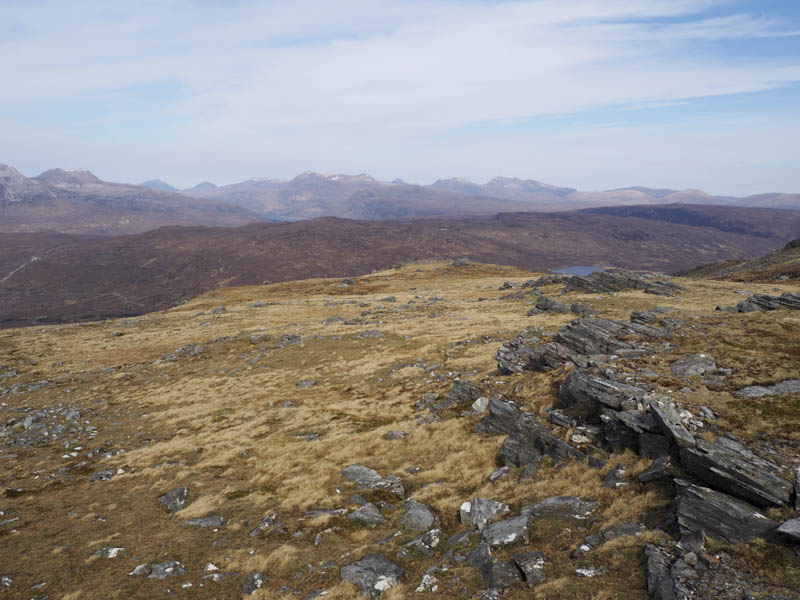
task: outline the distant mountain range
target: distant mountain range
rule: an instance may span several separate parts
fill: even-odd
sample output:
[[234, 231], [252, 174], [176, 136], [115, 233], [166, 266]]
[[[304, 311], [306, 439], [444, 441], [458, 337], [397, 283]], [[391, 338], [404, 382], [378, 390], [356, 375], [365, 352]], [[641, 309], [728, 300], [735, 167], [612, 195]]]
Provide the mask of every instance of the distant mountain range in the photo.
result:
[[0, 232], [26, 232], [49, 231], [65, 233], [94, 233], [108, 235], [138, 233], [169, 225], [237, 226], [264, 219], [259, 216], [230, 203], [194, 198], [174, 192], [155, 190], [142, 186], [104, 182], [88, 171], [75, 169], [51, 169], [33, 178], [26, 177], [12, 167], [0, 163]]
[[430, 185], [413, 185], [398, 179], [391, 182], [379, 181], [368, 175], [334, 175], [306, 172], [288, 181], [270, 178], [256, 178], [220, 187], [207, 181], [185, 190], [178, 190], [163, 180], [155, 179], [136, 185], [104, 182], [87, 170], [52, 169], [32, 178], [25, 177], [14, 168], [0, 164], [0, 231], [11, 232], [55, 231], [65, 233], [97, 233], [107, 235], [137, 233], [168, 225], [236, 226], [263, 220], [294, 221], [328, 216], [366, 220], [405, 219], [426, 217], [491, 215], [503, 212], [550, 212], [612, 206], [642, 206], [671, 203], [800, 209], [800, 194], [765, 194], [740, 198], [709, 195], [699, 190], [654, 189], [638, 186], [600, 192], [587, 192], [532, 180], [498, 177], [485, 184], [477, 184], [464, 179], [441, 179]]
[[460, 178], [438, 180], [430, 185], [412, 185], [398, 179], [385, 183], [366, 175], [330, 175], [308, 171], [288, 181], [269, 178], [257, 178], [225, 186], [216, 186], [207, 182], [182, 193], [235, 204], [261, 215], [280, 220], [295, 220], [326, 216], [365, 219], [407, 218], [425, 216], [454, 215], [475, 215], [514, 211], [553, 212], [603, 206], [622, 206], [675, 203], [800, 209], [800, 194], [765, 194], [741, 198], [709, 195], [700, 190], [688, 189], [683, 191], [636, 186], [599, 192], [589, 192], [519, 178], [498, 177], [485, 184], [479, 184]]

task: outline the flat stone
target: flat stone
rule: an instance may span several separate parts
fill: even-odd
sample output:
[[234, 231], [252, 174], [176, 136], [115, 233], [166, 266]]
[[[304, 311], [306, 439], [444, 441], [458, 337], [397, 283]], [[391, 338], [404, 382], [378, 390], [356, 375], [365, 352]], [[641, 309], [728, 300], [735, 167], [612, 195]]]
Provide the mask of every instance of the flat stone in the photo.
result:
[[182, 522], [181, 527], [200, 527], [204, 528], [211, 527], [223, 527], [225, 524], [225, 520], [222, 516], [216, 515], [190, 519], [189, 519]]
[[800, 379], [795, 380], [787, 380], [778, 383], [772, 386], [748, 386], [736, 392], [739, 395], [753, 398], [767, 396], [800, 393]]
[[536, 551], [526, 553], [516, 554], [512, 556], [513, 561], [523, 574], [524, 579], [528, 587], [533, 587], [544, 582], [546, 578], [545, 573], [545, 568], [550, 559], [541, 552]]
[[479, 531], [482, 531], [486, 525], [496, 519], [506, 515], [510, 512], [508, 505], [502, 502], [479, 497], [463, 503], [460, 508], [459, 514], [461, 523], [468, 524], [477, 527]]
[[381, 477], [376, 471], [358, 464], [354, 464], [344, 468], [341, 473], [344, 478], [356, 483], [359, 489], [383, 490], [403, 498], [405, 492], [402, 483], [398, 477], [394, 476]]
[[491, 483], [495, 483], [502, 478], [508, 476], [509, 471], [509, 467], [503, 467], [493, 471], [489, 476], [489, 480]]
[[348, 516], [348, 520], [372, 526], [378, 525], [387, 521], [374, 503], [366, 503], [358, 508]]
[[579, 547], [572, 554], [572, 558], [579, 558], [601, 545], [610, 541], [623, 537], [638, 536], [644, 533], [645, 529], [644, 525], [633, 523], [624, 523], [605, 528], [598, 533], [587, 536]]
[[482, 539], [492, 547], [496, 547], [505, 546], [528, 541], [529, 522], [530, 518], [526, 515], [520, 516], [500, 521], [487, 525], [483, 530]]
[[551, 497], [537, 504], [523, 507], [522, 514], [537, 517], [543, 517], [585, 519], [595, 511], [599, 506], [598, 502], [590, 501], [585, 501], [578, 497], [570, 496], [561, 496], [559, 497]]
[[672, 479], [671, 464], [671, 460], [669, 456], [664, 456], [654, 459], [649, 468], [638, 476], [638, 480], [643, 483], [648, 483], [656, 481], [664, 481]]
[[340, 572], [340, 576], [343, 581], [354, 583], [363, 594], [371, 598], [380, 598], [383, 592], [397, 584], [405, 575], [406, 571], [380, 554], [373, 554], [365, 557], [351, 565], [343, 567]]

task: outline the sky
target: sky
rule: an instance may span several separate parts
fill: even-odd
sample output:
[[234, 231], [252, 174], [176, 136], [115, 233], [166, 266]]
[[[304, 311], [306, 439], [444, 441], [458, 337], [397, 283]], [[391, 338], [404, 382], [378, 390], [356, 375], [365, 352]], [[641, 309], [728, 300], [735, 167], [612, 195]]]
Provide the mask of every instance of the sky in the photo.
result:
[[761, 192], [800, 192], [800, 3], [796, 0], [297, 0], [287, 1], [135, 0], [0, 0], [3, 17], [0, 21], [0, 160], [31, 176], [49, 168], [88, 168], [104, 180], [136, 183], [157, 177], [182, 188], [207, 179], [221, 185], [255, 177], [291, 178], [301, 172], [368, 173], [379, 179], [429, 183], [439, 178], [462, 177], [482, 183], [500, 174], [595, 191], [634, 185], [702, 189], [711, 193], [741, 196]]

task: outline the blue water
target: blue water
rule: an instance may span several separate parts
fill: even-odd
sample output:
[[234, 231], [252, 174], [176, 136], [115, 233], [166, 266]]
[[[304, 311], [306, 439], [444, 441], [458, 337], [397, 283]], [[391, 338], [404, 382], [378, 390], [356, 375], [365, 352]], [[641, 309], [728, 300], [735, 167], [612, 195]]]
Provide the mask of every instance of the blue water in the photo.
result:
[[555, 270], [554, 273], [582, 276], [588, 275], [594, 272], [599, 271], [605, 271], [605, 269], [601, 267], [591, 266], [571, 266], [561, 269]]

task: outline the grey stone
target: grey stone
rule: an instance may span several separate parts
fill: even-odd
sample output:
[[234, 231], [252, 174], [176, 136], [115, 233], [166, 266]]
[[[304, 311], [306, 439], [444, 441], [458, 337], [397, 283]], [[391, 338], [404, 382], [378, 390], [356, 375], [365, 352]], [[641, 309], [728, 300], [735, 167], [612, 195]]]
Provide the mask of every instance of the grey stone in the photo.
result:
[[441, 542], [442, 534], [441, 529], [435, 528], [419, 536], [404, 544], [404, 547], [410, 551], [430, 556], [434, 554], [436, 549]]
[[467, 564], [479, 571], [485, 579], [490, 589], [495, 590], [501, 590], [505, 588], [511, 587], [522, 580], [522, 574], [518, 567], [513, 563], [508, 562], [492, 557], [490, 547], [487, 543], [483, 542], [476, 547], [467, 557]]
[[112, 480], [111, 479], [115, 476], [116, 472], [114, 469], [102, 469], [90, 475], [90, 481], [95, 482]]
[[648, 468], [648, 469], [638, 476], [638, 480], [643, 483], [648, 483], [656, 481], [664, 481], [672, 479], [671, 464], [671, 460], [669, 456], [662, 456], [655, 459]]
[[607, 542], [623, 537], [638, 536], [642, 534], [646, 529], [644, 525], [633, 523], [624, 523], [605, 528], [598, 533], [586, 537], [581, 544], [572, 554], [572, 558], [580, 558], [590, 551]]
[[795, 471], [794, 476], [794, 499], [793, 504], [795, 510], [800, 511], [800, 466], [798, 466]]
[[694, 447], [696, 442], [693, 436], [691, 435], [683, 424], [676, 408], [674, 404], [658, 401], [651, 404], [651, 413], [663, 434], [675, 444], [681, 448]]
[[571, 518], [580, 520], [585, 519], [595, 511], [599, 506], [598, 502], [590, 501], [585, 501], [578, 497], [570, 496], [561, 496], [557, 497], [551, 497], [537, 504], [523, 507], [522, 514], [526, 514], [534, 517], [551, 518]]
[[501, 447], [500, 458], [505, 465], [518, 467], [539, 461], [542, 457], [547, 456], [553, 459], [554, 463], [559, 464], [574, 460], [583, 460], [586, 456], [580, 451], [550, 433], [545, 427], [538, 423], [533, 413], [523, 413], [519, 418], [514, 429]]
[[553, 340], [563, 345], [573, 354], [591, 355], [600, 354], [607, 355], [634, 356], [641, 355], [644, 350], [643, 343], [650, 340], [662, 338], [667, 334], [660, 328], [596, 317], [584, 317], [572, 321], [560, 329]]
[[538, 462], [532, 462], [525, 466], [521, 473], [520, 473], [518, 481], [521, 482], [533, 479], [538, 471]]
[[535, 307], [539, 310], [557, 313], [566, 313], [570, 312], [570, 307], [566, 304], [552, 299], [542, 295], [538, 297]]
[[344, 468], [342, 471], [342, 476], [347, 479], [356, 483], [359, 489], [383, 490], [403, 498], [405, 492], [402, 483], [398, 477], [394, 476], [381, 477], [376, 471], [358, 464], [354, 464]]
[[716, 370], [717, 366], [713, 357], [705, 354], [692, 354], [684, 356], [670, 365], [670, 369], [673, 374], [681, 376], [689, 376], [702, 375]]
[[127, 550], [122, 547], [104, 547], [94, 553], [95, 556], [99, 556], [105, 558], [113, 559], [127, 554]]
[[800, 518], [794, 518], [796, 519], [787, 520], [778, 527], [777, 531], [790, 539], [795, 543], [800, 542]]
[[384, 439], [389, 440], [396, 440], [405, 438], [407, 436], [407, 432], [403, 431], [395, 430], [390, 430], [384, 435]]
[[190, 519], [183, 521], [181, 525], [184, 527], [223, 527], [225, 524], [225, 520], [222, 516], [216, 515], [203, 517]]
[[738, 303], [737, 307], [740, 312], [767, 311], [777, 310], [781, 308], [785, 308], [791, 310], [800, 310], [800, 294], [788, 293], [784, 293], [780, 296], [773, 296], [765, 294], [754, 294], [745, 300]]
[[529, 524], [530, 517], [527, 515], [510, 518], [487, 525], [483, 530], [482, 535], [482, 540], [492, 547], [498, 547], [528, 542]]
[[383, 592], [397, 584], [405, 575], [406, 571], [380, 554], [373, 554], [365, 557], [353, 564], [342, 568], [339, 575], [343, 581], [354, 583], [363, 594], [371, 598], [380, 598]]
[[626, 465], [620, 463], [613, 469], [606, 474], [603, 479], [603, 487], [614, 489], [619, 487], [628, 485], [629, 481], [626, 481], [627, 467]]
[[514, 402], [499, 396], [495, 396], [489, 401], [487, 414], [475, 430], [479, 432], [493, 434], [511, 434], [515, 428], [521, 412], [519, 405]]
[[652, 309], [637, 311], [633, 311], [629, 319], [631, 323], [634, 323], [646, 325], [663, 323], [665, 315], [676, 311], [677, 309], [670, 307], [656, 307]]
[[674, 480], [678, 491], [677, 500], [677, 519], [682, 533], [689, 533], [703, 530], [708, 537], [720, 539], [728, 543], [746, 542], [759, 537], [769, 538], [773, 536], [778, 524], [749, 504], [725, 494], [704, 487], [691, 484], [682, 480]]
[[369, 339], [381, 339], [385, 338], [385, 334], [378, 330], [366, 330], [357, 336], [360, 338]]
[[583, 369], [575, 369], [560, 387], [558, 394], [559, 403], [557, 408], [567, 409], [572, 416], [589, 417], [597, 413], [601, 405], [616, 410], [636, 410], [647, 393], [644, 389], [614, 381], [594, 375], [590, 372]]
[[451, 266], [456, 267], [467, 267], [472, 265], [472, 264], [469, 259], [465, 258], [455, 259], [451, 264]]
[[645, 458], [657, 458], [670, 455], [671, 447], [669, 440], [664, 436], [659, 434], [645, 433], [640, 435], [638, 439], [639, 451], [639, 455]]
[[488, 407], [489, 402], [489, 398], [483, 396], [474, 401], [470, 408], [471, 414], [481, 414], [485, 413]]
[[439, 519], [431, 507], [412, 499], [405, 503], [406, 512], [400, 522], [401, 526], [407, 529], [421, 531], [426, 531], [440, 527]]
[[795, 380], [787, 380], [778, 383], [772, 386], [749, 386], [742, 389], [737, 392], [738, 395], [754, 398], [759, 397], [775, 395], [782, 395], [800, 393], [800, 379]]
[[723, 436], [713, 443], [699, 438], [695, 448], [684, 448], [681, 452], [681, 461], [684, 468], [707, 484], [713, 487], [761, 507], [780, 506], [789, 503], [792, 491], [792, 485], [778, 476], [780, 469], [775, 465], [758, 457], [741, 444]]
[[533, 587], [544, 582], [546, 578], [545, 572], [545, 568], [550, 559], [541, 552], [535, 550], [534, 552], [515, 554], [512, 558], [514, 562], [523, 574], [526, 583], [528, 587]]
[[486, 498], [476, 497], [469, 501], [463, 503], [460, 508], [459, 514], [461, 523], [472, 525], [482, 531], [487, 524], [500, 517], [507, 515], [510, 511], [509, 507], [504, 503]]
[[188, 486], [183, 486], [169, 491], [165, 494], [159, 497], [158, 500], [168, 512], [177, 512], [184, 509], [185, 507], [188, 495]]
[[248, 535], [252, 537], [263, 535], [282, 534], [286, 533], [278, 519], [278, 515], [275, 513], [266, 516], [261, 519], [254, 529], [251, 530]]
[[183, 565], [180, 561], [171, 561], [169, 562], [152, 564], [150, 572], [148, 576], [149, 579], [154, 579], [161, 580], [174, 575], [181, 575], [185, 574], [185, 569]]
[[376, 506], [372, 503], [366, 503], [353, 512], [348, 517], [349, 520], [372, 526], [378, 525], [387, 521]]
[[455, 379], [448, 393], [443, 401], [431, 405], [432, 410], [439, 410], [449, 408], [453, 406], [470, 405], [483, 396], [485, 392], [473, 383], [463, 379]]
[[651, 600], [678, 600], [670, 568], [670, 558], [667, 554], [652, 543], [648, 543], [645, 547], [645, 553], [647, 560], [647, 587]]
[[489, 477], [489, 481], [492, 483], [496, 483], [500, 479], [507, 476], [509, 472], [509, 467], [503, 467], [498, 469], [497, 469], [492, 472]]
[[304, 380], [298, 381], [295, 386], [299, 389], [304, 389], [316, 385], [316, 381], [312, 379], [308, 380]]

